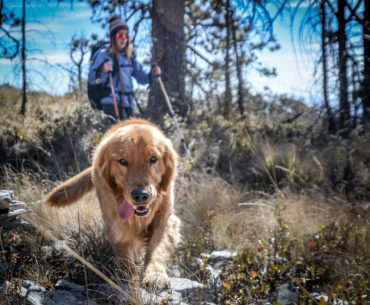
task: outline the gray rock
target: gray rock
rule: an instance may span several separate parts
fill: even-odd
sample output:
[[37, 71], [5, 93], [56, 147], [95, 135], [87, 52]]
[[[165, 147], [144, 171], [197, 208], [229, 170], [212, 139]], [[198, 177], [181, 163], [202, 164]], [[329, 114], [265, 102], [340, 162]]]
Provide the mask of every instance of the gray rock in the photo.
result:
[[48, 291], [46, 292], [32, 292], [28, 294], [27, 300], [33, 305], [71, 305], [69, 304], [83, 305], [85, 304], [85, 300], [79, 299], [69, 291]]
[[53, 244], [53, 248], [54, 248], [57, 254], [57, 255], [61, 255], [61, 258], [66, 260], [69, 261], [74, 260], [74, 259], [73, 255], [66, 251], [64, 247], [64, 245], [67, 245], [67, 242], [63, 240], [59, 240]]
[[232, 257], [232, 253], [230, 251], [226, 250], [221, 250], [219, 251], [213, 251], [210, 255], [210, 259], [215, 260], [220, 260], [231, 259]]
[[170, 277], [179, 277], [177, 278], [181, 277], [181, 270], [179, 266], [175, 265], [174, 266], [170, 266], [168, 269], [168, 272], [167, 272]]
[[230, 251], [226, 250], [222, 250], [218, 251], [214, 251], [211, 253], [209, 258], [214, 261], [227, 260], [231, 260], [234, 255], [235, 257], [236, 253], [236, 252], [231, 253]]
[[68, 281], [63, 279], [59, 279], [55, 285], [56, 289], [73, 291], [83, 293], [85, 292], [85, 287], [82, 286]]
[[[102, 283], [104, 284], [99, 284], [96, 290], [95, 291], [95, 296], [100, 299], [106, 299], [104, 300], [113, 299], [123, 303], [128, 301], [126, 297], [121, 294], [115, 289], [107, 283]], [[131, 293], [128, 285], [120, 285], [123, 290], [129, 294]]]
[[[74, 290], [68, 291], [59, 290], [49, 291], [43, 287], [36, 284], [30, 281], [23, 281], [19, 297], [23, 304], [40, 305], [86, 305], [86, 299], [84, 295], [79, 291]], [[89, 301], [89, 305], [97, 305], [96, 301], [93, 300]], [[10, 285], [7, 282], [6, 285]]]
[[207, 265], [205, 269], [208, 275], [207, 284], [208, 284], [212, 287], [220, 287], [222, 286], [222, 282], [220, 278], [219, 277], [222, 272], [221, 270], [217, 270], [212, 267], [213, 266]]
[[295, 287], [290, 283], [284, 283], [276, 289], [273, 293], [269, 295], [268, 300], [268, 304], [270, 304], [276, 302], [281, 304], [282, 305], [293, 305], [298, 303], [299, 299], [299, 293]]
[[42, 253], [43, 258], [49, 257], [51, 256], [53, 252], [53, 248], [49, 246], [42, 246], [40, 250], [41, 250], [41, 255]]
[[182, 297], [187, 298], [185, 297], [194, 296], [199, 296], [205, 293], [206, 287], [206, 286], [198, 282], [183, 278], [175, 278], [171, 277], [170, 280], [170, 287], [175, 291], [181, 293]]
[[162, 291], [159, 295], [160, 301], [167, 300], [169, 305], [177, 305], [184, 304], [183, 302], [181, 293], [170, 289], [166, 289], [168, 290]]
[[28, 280], [26, 280], [22, 282], [22, 294], [24, 290], [25, 291], [31, 291], [42, 292], [46, 292], [47, 290], [43, 287], [36, 284]]

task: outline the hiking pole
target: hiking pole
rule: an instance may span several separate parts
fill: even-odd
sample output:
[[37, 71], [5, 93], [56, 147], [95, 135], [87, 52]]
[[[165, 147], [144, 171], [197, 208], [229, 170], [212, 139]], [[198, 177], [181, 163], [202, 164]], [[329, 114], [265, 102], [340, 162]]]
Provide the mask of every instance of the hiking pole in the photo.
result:
[[[180, 136], [180, 139], [183, 146], [185, 150], [187, 156], [191, 161], [191, 155], [189, 150], [187, 146], [182, 132], [178, 123], [174, 112], [169, 98], [166, 91], [160, 75], [160, 73], [157, 77], [156, 75], [157, 78], [163, 94], [165, 98], [166, 103], [168, 107], [170, 115], [173, 119], [175, 123], [176, 128]], [[158, 65], [156, 64], [152, 64], [152, 68], [153, 68]]]
[[133, 95], [136, 102], [136, 106], [137, 105], [141, 116], [143, 116], [144, 113], [139, 103], [135, 94], [134, 92]]
[[115, 90], [113, 84], [112, 78], [112, 74], [113, 73], [109, 72], [109, 80], [112, 93], [112, 95], [114, 103], [115, 113], [117, 120], [118, 122], [119, 120], [119, 114], [118, 110], [116, 97]]

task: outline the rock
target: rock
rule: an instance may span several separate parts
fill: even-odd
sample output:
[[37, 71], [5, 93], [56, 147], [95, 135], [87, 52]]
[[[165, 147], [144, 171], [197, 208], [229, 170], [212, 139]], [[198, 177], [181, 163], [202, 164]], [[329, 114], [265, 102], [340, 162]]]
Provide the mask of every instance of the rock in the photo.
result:
[[179, 266], [177, 265], [173, 265], [175, 266], [171, 266], [168, 268], [168, 272], [167, 272], [170, 277], [176, 277], [180, 278], [181, 276], [181, 270]]
[[180, 305], [184, 304], [182, 298], [182, 294], [179, 292], [169, 289], [166, 290], [161, 292], [159, 295], [160, 300], [162, 301], [166, 300], [168, 305]]
[[21, 219], [17, 219], [17, 216], [28, 213], [30, 213], [24, 209], [12, 210], [12, 208], [26, 205], [22, 202], [13, 200], [14, 195], [13, 191], [5, 190], [0, 190], [0, 229], [4, 232], [9, 231], [21, 225], [25, 225], [28, 223]]
[[279, 303], [282, 305], [293, 305], [298, 303], [299, 299], [299, 293], [295, 287], [290, 283], [284, 283], [276, 289], [273, 293], [269, 295], [267, 304], [273, 304], [274, 302]]
[[[153, 304], [183, 305], [195, 303], [200, 303], [206, 305], [213, 305], [214, 297], [209, 292], [210, 285], [204, 285], [198, 282], [184, 278], [170, 277], [170, 288], [152, 293], [147, 290], [142, 288], [130, 287], [127, 285], [121, 285], [122, 289], [130, 295], [140, 304]], [[61, 278], [55, 285], [56, 290], [50, 291], [30, 281], [24, 281], [20, 290], [20, 299], [27, 304], [36, 305], [87, 305], [86, 300], [85, 287], [68, 281]], [[107, 284], [100, 284], [95, 287], [89, 289], [89, 300], [88, 305], [96, 305], [101, 302], [107, 302], [107, 300], [111, 300], [120, 304], [126, 304], [129, 300], [123, 295]], [[214, 278], [218, 277], [218, 271], [212, 270], [212, 266], [206, 266]]]
[[[70, 292], [66, 291], [48, 291], [46, 292], [32, 292], [28, 294], [27, 300], [33, 305], [68, 305], [72, 304], [79, 305], [85, 305], [85, 300], [81, 299], [79, 299], [74, 295]], [[89, 304], [91, 304], [90, 301]]]
[[71, 261], [75, 260], [75, 259], [72, 254], [69, 253], [63, 246], [63, 245], [67, 245], [66, 241], [62, 240], [56, 242], [51, 246], [42, 246], [41, 249], [41, 253], [43, 258], [46, 258], [52, 256], [56, 256], [60, 259], [67, 261]]
[[36, 284], [28, 280], [26, 280], [22, 282], [22, 292], [24, 287], [25, 291], [31, 291], [42, 292], [46, 292], [47, 290], [43, 287]]
[[207, 273], [208, 277], [207, 282], [213, 290], [214, 287], [221, 287], [222, 283], [222, 282], [219, 276], [222, 272], [221, 270], [217, 270], [212, 267], [213, 266], [207, 265], [205, 269]]
[[59, 279], [55, 285], [56, 290], [57, 289], [64, 290], [76, 291], [77, 292], [83, 293], [85, 292], [85, 288], [82, 286], [68, 281], [63, 279]]
[[[29, 281], [24, 281], [22, 285], [22, 292], [21, 296], [26, 297], [28, 301], [33, 305], [71, 305], [69, 304], [83, 305], [87, 304], [86, 299], [84, 292], [84, 287], [64, 280], [59, 280], [56, 286], [60, 289], [66, 289], [64, 290], [57, 290], [49, 291], [44, 288], [33, 283]], [[91, 299], [88, 301], [88, 305], [97, 305], [97, 301]]]
[[214, 251], [210, 254], [206, 253], [202, 253], [201, 256], [208, 259], [215, 263], [221, 261], [228, 260], [232, 260], [233, 257], [237, 255], [237, 252], [235, 252], [231, 253], [230, 251], [226, 250], [216, 250], [218, 251]]
[[59, 240], [53, 244], [53, 248], [55, 249], [56, 253], [59, 257], [60, 254], [61, 258], [67, 261], [70, 261], [75, 259], [72, 254], [71, 254], [62, 246], [67, 245], [67, 242], [63, 240]]
[[181, 293], [182, 297], [184, 298], [192, 296], [198, 296], [203, 293], [205, 293], [206, 287], [206, 286], [200, 283], [184, 278], [175, 278], [171, 277], [170, 280], [170, 287], [175, 291]]
[[41, 253], [43, 258], [45, 259], [47, 257], [51, 256], [53, 252], [53, 248], [49, 246], [42, 246], [41, 249]]

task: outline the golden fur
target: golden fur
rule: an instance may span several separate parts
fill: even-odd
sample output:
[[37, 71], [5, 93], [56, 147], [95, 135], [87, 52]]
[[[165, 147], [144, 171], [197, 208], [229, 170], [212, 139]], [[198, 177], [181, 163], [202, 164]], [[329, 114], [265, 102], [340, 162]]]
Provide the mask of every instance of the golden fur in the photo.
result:
[[[95, 151], [92, 166], [74, 177], [66, 181], [51, 191], [46, 200], [47, 206], [62, 207], [78, 200], [85, 194], [95, 188], [105, 224], [107, 236], [117, 255], [125, 261], [134, 264], [140, 264], [140, 255], [146, 248], [143, 280], [145, 284], [162, 286], [167, 283], [168, 279], [166, 272], [166, 261], [180, 239], [179, 229], [180, 221], [174, 213], [174, 181], [177, 163], [176, 154], [169, 139], [153, 124], [145, 120], [139, 119], [130, 119], [114, 126], [105, 134], [101, 142]], [[140, 197], [134, 197], [134, 190], [139, 191]], [[140, 217], [141, 210], [148, 215]]]

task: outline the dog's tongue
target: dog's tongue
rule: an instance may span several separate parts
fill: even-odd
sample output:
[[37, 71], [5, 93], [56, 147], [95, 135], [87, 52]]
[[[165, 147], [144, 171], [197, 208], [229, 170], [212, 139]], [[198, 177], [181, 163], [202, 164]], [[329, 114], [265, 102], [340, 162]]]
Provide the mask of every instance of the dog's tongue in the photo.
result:
[[133, 216], [134, 212], [134, 210], [132, 206], [125, 200], [124, 200], [119, 209], [119, 213], [118, 211], [119, 216], [124, 222], [128, 220], [129, 218]]

